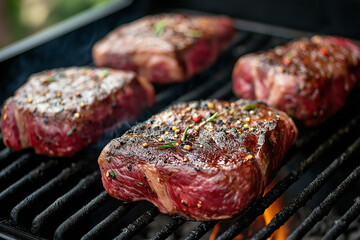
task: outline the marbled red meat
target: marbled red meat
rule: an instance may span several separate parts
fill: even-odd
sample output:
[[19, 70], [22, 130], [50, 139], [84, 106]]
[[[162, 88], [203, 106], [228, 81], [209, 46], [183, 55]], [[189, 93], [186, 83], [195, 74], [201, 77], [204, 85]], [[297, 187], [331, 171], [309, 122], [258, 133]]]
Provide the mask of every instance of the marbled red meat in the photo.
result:
[[264, 102], [288, 113], [290, 116], [308, 126], [314, 126], [323, 122], [338, 111], [345, 103], [347, 98], [360, 76], [360, 48], [353, 42], [344, 38], [328, 36], [315, 36], [309, 39], [305, 38], [301, 39], [265, 52], [254, 53], [243, 56], [237, 62], [234, 68], [233, 75], [233, 92], [240, 97], [248, 99], [255, 99]]
[[195, 74], [203, 70], [212, 64], [223, 50], [228, 46], [235, 33], [232, 20], [224, 16], [215, 17], [205, 16], [192, 16], [181, 14], [162, 14], [160, 15], [148, 16], [131, 23], [119, 27], [97, 43], [93, 49], [93, 57], [94, 61], [97, 66], [136, 71], [141, 75], [153, 82], [160, 83], [180, 82], [188, 79]]
[[1, 118], [3, 140], [6, 146], [16, 150], [28, 148], [34, 148], [36, 153], [54, 156], [71, 156], [89, 144], [98, 141], [105, 130], [112, 128], [123, 121], [135, 118], [141, 111], [144, 106], [151, 106], [154, 101], [154, 89], [148, 81], [138, 77], [133, 73], [102, 68], [73, 67], [69, 68], [51, 70], [32, 75], [24, 85], [17, 90], [14, 96], [9, 98], [4, 105]]
[[255, 199], [262, 196], [265, 186], [270, 182], [289, 147], [294, 143], [297, 137], [297, 129], [292, 120], [285, 113], [260, 103], [247, 100], [240, 100], [231, 103], [226, 101], [214, 100], [206, 101], [182, 103], [171, 107], [165, 111], [132, 128], [119, 138], [112, 140], [103, 150], [98, 160], [102, 176], [103, 185], [110, 195], [124, 201], [148, 200], [157, 206], [162, 213], [169, 214], [178, 214], [188, 219], [203, 220], [226, 219], [238, 214], [244, 209]]

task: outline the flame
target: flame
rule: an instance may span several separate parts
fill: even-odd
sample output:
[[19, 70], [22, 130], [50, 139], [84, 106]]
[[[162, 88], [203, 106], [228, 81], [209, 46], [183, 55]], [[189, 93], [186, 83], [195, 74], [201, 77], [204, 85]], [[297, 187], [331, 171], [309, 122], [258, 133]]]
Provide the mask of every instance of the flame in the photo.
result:
[[[283, 197], [280, 197], [270, 206], [265, 210], [264, 214], [256, 218], [256, 219], [249, 227], [246, 231], [241, 234], [237, 235], [233, 240], [243, 240], [248, 239], [262, 228], [268, 224], [269, 224], [271, 220], [284, 206]], [[289, 222], [287, 222], [274, 232], [267, 240], [285, 240], [288, 235], [289, 235], [290, 231], [290, 226]], [[216, 224], [208, 240], [215, 240], [217, 236], [221, 233], [221, 230], [226, 228], [227, 224], [223, 221]], [[266, 193], [273, 187], [274, 187], [277, 181], [272, 181], [272, 183], [266, 187], [265, 192]]]
[[[272, 219], [284, 206], [283, 198], [281, 197], [280, 197], [270, 206], [266, 209], [263, 215], [264, 220], [266, 225], [269, 224]], [[287, 222], [280, 227], [280, 228], [275, 231], [274, 232], [271, 237], [266, 240], [285, 240], [286, 238], [289, 234], [289, 223]], [[265, 192], [267, 192], [271, 190], [271, 188], [275, 186], [275, 181], [272, 181], [272, 183], [266, 187]]]
[[209, 238], [209, 240], [215, 240], [219, 232], [220, 228], [220, 222], [218, 222], [214, 227], [212, 232]]

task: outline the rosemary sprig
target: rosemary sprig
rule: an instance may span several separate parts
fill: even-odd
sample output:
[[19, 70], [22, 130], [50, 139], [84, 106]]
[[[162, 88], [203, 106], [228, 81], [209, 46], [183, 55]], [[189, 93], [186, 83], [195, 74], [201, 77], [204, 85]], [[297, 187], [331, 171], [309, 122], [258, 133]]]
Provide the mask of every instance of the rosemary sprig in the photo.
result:
[[225, 114], [226, 113], [230, 111], [230, 109], [225, 110], [224, 112], [218, 113], [213, 114], [213, 115], [204, 121], [198, 126], [201, 127], [206, 124], [206, 123], [211, 122], [216, 118], [220, 116]]
[[[224, 112], [218, 113], [213, 114], [213, 115], [204, 121], [200, 124], [197, 126], [201, 127], [207, 123], [212, 121], [216, 118], [230, 111], [230, 109], [225, 110]], [[189, 126], [187, 126], [182, 136], [181, 141], [183, 141], [184, 142], [186, 138], [188, 129], [191, 127]]]
[[162, 35], [164, 33], [165, 29], [170, 23], [167, 19], [162, 19], [164, 20], [161, 20], [155, 23], [154, 28], [155, 33], [158, 35]]
[[185, 141], [187, 134], [187, 132], [190, 127], [191, 126], [187, 126], [182, 136], [181, 141]]
[[157, 147], [170, 148], [176, 148], [177, 146], [173, 144], [178, 142], [174, 141], [170, 141], [168, 142], [161, 142], [155, 143], [159, 146]]

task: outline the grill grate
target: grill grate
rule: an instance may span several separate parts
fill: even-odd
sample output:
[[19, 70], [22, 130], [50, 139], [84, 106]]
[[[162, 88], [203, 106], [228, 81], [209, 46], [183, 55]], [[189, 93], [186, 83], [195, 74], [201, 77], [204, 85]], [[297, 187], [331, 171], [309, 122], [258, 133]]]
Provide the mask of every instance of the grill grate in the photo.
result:
[[354, 204], [340, 219], [335, 221], [333, 227], [324, 235], [323, 239], [335, 239], [339, 236], [346, 231], [347, 228], [353, 220], [354, 221], [360, 214], [360, 197], [357, 197]]
[[[166, 217], [166, 223], [158, 226], [154, 234], [147, 236], [148, 229], [157, 223], [159, 217], [163, 217], [153, 205], [142, 203], [127, 203], [112, 199], [102, 188], [96, 159], [102, 144], [91, 147], [75, 157], [68, 159], [54, 159], [36, 155], [30, 151], [14, 152], [0, 144], [0, 232], [23, 239], [37, 239], [43, 238], [66, 239], [72, 238], [91, 239], [109, 238], [122, 239], [136, 239], [149, 238], [154, 240], [163, 239], [173, 236], [189, 240], [205, 238], [219, 221], [201, 222], [191, 222], [179, 217]], [[321, 170], [308, 184], [296, 190], [301, 192], [295, 195], [273, 219], [270, 223], [252, 237], [254, 239], [265, 239], [291, 217], [327, 184], [339, 168], [345, 168], [360, 147], [360, 139], [356, 139], [360, 130], [360, 116], [350, 110], [357, 106], [360, 99], [353, 96], [344, 110], [330, 121], [316, 129], [300, 129], [301, 136], [287, 155], [283, 168], [286, 173], [266, 195], [253, 203], [247, 210], [216, 238], [219, 239], [232, 239], [244, 230], [278, 198], [297, 187], [296, 183], [303, 182], [309, 171], [319, 166]], [[140, 122], [168, 106], [177, 102], [211, 98], [233, 99], [231, 79], [231, 70], [236, 60], [243, 54], [273, 47], [305, 34], [294, 31], [280, 31], [264, 34], [256, 30], [256, 24], [249, 24], [255, 29], [247, 30], [245, 22], [239, 20], [235, 22], [239, 33], [228, 51], [222, 55], [218, 62], [206, 72], [197, 76], [189, 82], [167, 86], [156, 86], [157, 94], [155, 106], [139, 117]], [[344, 193], [351, 191], [360, 175], [360, 166], [355, 163], [347, 178], [331, 189], [316, 207], [292, 233], [289, 239], [299, 239], [309, 232], [311, 228], [333, 209]], [[360, 198], [356, 196], [352, 198], [352, 206], [346, 210], [323, 237], [327, 239], [333, 239], [345, 232], [347, 228], [360, 214]], [[339, 127], [338, 124], [342, 118], [351, 119], [348, 123]], [[116, 133], [117, 136], [130, 126], [126, 126]], [[334, 156], [340, 156], [334, 160]]]

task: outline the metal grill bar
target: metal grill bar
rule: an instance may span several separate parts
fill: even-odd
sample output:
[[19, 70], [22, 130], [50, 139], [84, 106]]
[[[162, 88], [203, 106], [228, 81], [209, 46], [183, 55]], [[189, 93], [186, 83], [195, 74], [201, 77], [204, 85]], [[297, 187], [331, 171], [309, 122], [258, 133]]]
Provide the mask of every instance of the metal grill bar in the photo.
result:
[[100, 173], [96, 171], [90, 175], [84, 178], [73, 188], [68, 192], [59, 198], [43, 211], [35, 217], [32, 223], [32, 227], [31, 229], [33, 233], [40, 235], [44, 232], [44, 228], [49, 233], [49, 226], [51, 222], [51, 227], [55, 222], [59, 222], [61, 219], [61, 214], [67, 211], [64, 209], [71, 209], [71, 205], [73, 205], [76, 199], [80, 198], [94, 183], [97, 183], [100, 178]]
[[19, 153], [17, 152], [12, 151], [10, 148], [4, 148], [4, 149], [0, 151], [0, 167], [1, 169], [5, 167], [11, 163], [18, 155], [19, 157]]
[[231, 68], [226, 68], [219, 72], [209, 81], [201, 85], [184, 95], [179, 98], [171, 104], [169, 105], [173, 105], [173, 104], [187, 101], [204, 98], [205, 97], [209, 94], [210, 90], [215, 88], [222, 84], [224, 79], [229, 78], [230, 76]]
[[334, 224], [331, 229], [330, 228], [322, 239], [324, 240], [335, 239], [339, 236], [347, 229], [351, 222], [355, 220], [360, 214], [360, 197], [357, 197], [354, 204], [353, 205], [340, 219], [335, 221]]
[[301, 207], [307, 202], [314, 193], [316, 193], [329, 177], [348, 159], [350, 155], [354, 153], [360, 146], [360, 137], [350, 146], [346, 150], [341, 156], [336, 159], [320, 174], [293, 200], [291, 202], [288, 206], [284, 208], [278, 213], [275, 216], [267, 226], [262, 229], [254, 236], [250, 239], [256, 240], [257, 239], [265, 239], [271, 236], [272, 233], [282, 225]]
[[156, 207], [152, 207], [151, 209], [147, 211], [141, 216], [132, 223], [122, 230], [121, 234], [117, 236], [114, 240], [122, 240], [129, 239], [135, 235], [137, 233], [145, 226], [147, 225], [154, 220], [154, 219], [159, 213], [158, 209]]
[[[3, 138], [3, 136], [1, 132], [0, 134], [0, 147], [4, 147]], [[0, 105], [0, 109], [2, 109], [2, 105]], [[1, 119], [0, 121], [0, 127], [1, 125]], [[1, 113], [0, 111], [0, 115], [1, 117]]]
[[43, 182], [50, 178], [54, 171], [54, 167], [58, 165], [58, 161], [52, 159], [47, 162], [42, 162], [39, 166], [29, 173], [25, 175], [20, 179], [0, 193], [0, 205], [2, 206], [0, 211], [8, 214], [12, 207], [26, 196], [25, 194], [34, 189], [38, 188], [39, 184], [43, 184]]
[[61, 224], [56, 230], [54, 235], [54, 239], [68, 239], [70, 236], [69, 232], [75, 228], [79, 222], [80, 222], [90, 215], [93, 211], [101, 206], [106, 201], [110, 198], [110, 195], [105, 191], [103, 191], [103, 192], [93, 199], [87, 204]]
[[87, 233], [81, 238], [83, 240], [96, 239], [100, 238], [101, 234], [111, 225], [117, 221], [123, 216], [129, 212], [136, 204], [136, 203], [123, 202], [121, 206], [119, 207], [114, 211], [106, 218]]
[[199, 239], [205, 234], [213, 228], [217, 222], [218, 221], [211, 221], [207, 222], [202, 222], [192, 231], [190, 233], [185, 239], [186, 240], [195, 240]]
[[228, 83], [208, 97], [211, 99], [222, 99], [227, 98], [225, 97], [231, 95], [232, 89], [232, 82], [230, 82]]
[[20, 176], [24, 175], [29, 171], [31, 166], [39, 164], [39, 158], [37, 157], [35, 158], [33, 154], [28, 153], [21, 156], [15, 161], [7, 167], [0, 171], [0, 190], [2, 190], [14, 182]]
[[[82, 178], [80, 172], [84, 171], [84, 169], [88, 163], [85, 161], [81, 161], [67, 168], [66, 168], [57, 176], [27, 197], [12, 209], [10, 215], [12, 219], [21, 225], [26, 225], [32, 220], [39, 208], [44, 208], [47, 207], [43, 204], [47, 202], [46, 198], [47, 199], [52, 198], [63, 193], [64, 189], [66, 185], [70, 184], [77, 179]], [[37, 204], [38, 202], [42, 202], [42, 207]]]
[[186, 221], [187, 220], [182, 217], [175, 216], [177, 217], [173, 217], [172, 220], [153, 236], [149, 239], [152, 240], [158, 240], [165, 239], [169, 236], [177, 229], [186, 222]]
[[311, 214], [300, 224], [300, 226], [296, 228], [288, 238], [288, 240], [292, 240], [299, 239], [303, 236], [319, 221], [325, 216], [343, 195], [350, 185], [360, 178], [360, 165], [330, 194], [327, 197], [319, 206], [315, 208]]
[[226, 239], [231, 239], [235, 237], [238, 233], [248, 226], [259, 216], [264, 213], [265, 210], [292, 185], [295, 181], [299, 179], [302, 175], [312, 164], [318, 160], [321, 155], [333, 146], [339, 141], [346, 135], [347, 135], [352, 128], [357, 125], [360, 119], [360, 114], [357, 117], [353, 119], [344, 127], [340, 129], [333, 135], [317, 148], [311, 156], [305, 160], [301, 162], [299, 167], [293, 171], [283, 179], [276, 184], [266, 195], [253, 203], [250, 207], [248, 211], [244, 213], [242, 217], [221, 234], [217, 239], [221, 240]]

